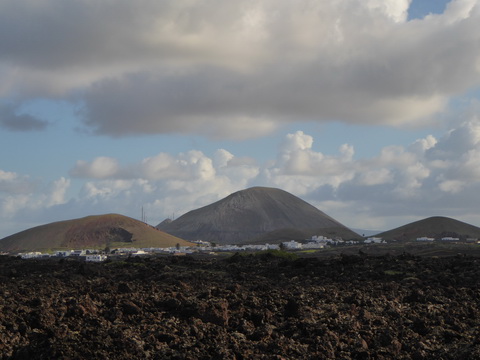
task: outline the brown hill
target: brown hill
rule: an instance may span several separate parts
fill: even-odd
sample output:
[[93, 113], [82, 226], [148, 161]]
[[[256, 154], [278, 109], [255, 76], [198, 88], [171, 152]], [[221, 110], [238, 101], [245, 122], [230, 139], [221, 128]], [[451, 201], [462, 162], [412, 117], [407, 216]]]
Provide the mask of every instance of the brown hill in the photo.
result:
[[0, 240], [0, 251], [13, 252], [38, 251], [49, 251], [57, 249], [102, 249], [106, 247], [171, 247], [177, 244], [184, 245], [192, 244], [132, 218], [116, 214], [108, 214], [106, 215], [90, 216], [78, 219], [56, 222], [32, 228], [9, 236]]
[[463, 240], [470, 238], [480, 238], [480, 228], [451, 218], [436, 216], [417, 221], [376, 235], [376, 236], [384, 238], [386, 240], [409, 241], [415, 241], [417, 238], [425, 236], [437, 239], [447, 236], [458, 237]]
[[318, 209], [297, 197], [285, 191], [279, 189], [262, 187], [255, 187], [234, 193], [223, 199], [207, 206], [189, 212], [170, 223], [163, 222], [156, 226], [166, 232], [179, 237], [190, 240], [198, 239], [223, 244], [245, 243], [273, 231], [282, 229], [307, 230], [315, 229], [314, 235], [329, 235], [332, 230], [342, 234], [348, 238], [357, 238], [361, 237]]

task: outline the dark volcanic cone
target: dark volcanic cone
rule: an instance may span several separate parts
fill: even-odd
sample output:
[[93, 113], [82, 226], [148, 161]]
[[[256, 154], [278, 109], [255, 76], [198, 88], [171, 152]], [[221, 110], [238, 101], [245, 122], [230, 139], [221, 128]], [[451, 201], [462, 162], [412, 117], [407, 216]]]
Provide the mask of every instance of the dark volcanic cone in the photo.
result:
[[445, 217], [435, 216], [407, 224], [397, 228], [376, 235], [388, 240], [409, 241], [414, 241], [420, 237], [426, 236], [434, 238], [438, 240], [442, 237], [446, 237], [448, 236], [461, 238], [459, 239], [464, 240], [471, 238], [480, 238], [480, 228], [451, 218]]
[[256, 187], [234, 193], [219, 201], [204, 207], [189, 212], [170, 223], [163, 222], [157, 226], [162, 230], [173, 235], [189, 240], [195, 240], [199, 239], [222, 244], [245, 243], [249, 240], [277, 230], [285, 229], [310, 230], [312, 234], [323, 235], [320, 231], [328, 229], [328, 234], [336, 234], [350, 238], [358, 238], [359, 235], [350, 230], [340, 223], [308, 203], [289, 193], [279, 189], [260, 187]]

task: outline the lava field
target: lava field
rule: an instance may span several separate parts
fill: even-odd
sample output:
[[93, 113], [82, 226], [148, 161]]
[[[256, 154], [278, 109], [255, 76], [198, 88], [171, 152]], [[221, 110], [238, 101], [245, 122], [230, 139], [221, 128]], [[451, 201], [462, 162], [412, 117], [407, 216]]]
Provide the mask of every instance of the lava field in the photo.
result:
[[0, 257], [0, 359], [344, 359], [480, 359], [480, 258], [465, 256], [437, 257], [421, 257], [405, 254], [396, 256], [342, 255], [326, 258], [290, 258], [267, 253], [255, 255], [236, 255], [226, 258], [197, 258], [189, 256], [135, 257], [101, 263], [89, 263], [67, 259], [26, 260], [4, 256]]

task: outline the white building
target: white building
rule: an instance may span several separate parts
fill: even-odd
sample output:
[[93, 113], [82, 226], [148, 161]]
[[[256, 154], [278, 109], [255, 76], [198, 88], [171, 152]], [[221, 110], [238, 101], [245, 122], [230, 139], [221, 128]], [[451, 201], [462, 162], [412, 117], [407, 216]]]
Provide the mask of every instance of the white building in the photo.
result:
[[442, 237], [441, 240], [444, 241], [457, 241], [461, 240], [459, 238], [449, 237]]
[[248, 244], [247, 245], [243, 245], [243, 249], [251, 251], [263, 251], [267, 250], [267, 246], [263, 244], [256, 245]]
[[385, 242], [381, 239], [383, 238], [375, 237], [370, 237], [368, 238], [363, 242], [367, 244], [370, 243], [374, 243], [379, 244], [377, 243], [381, 243]]
[[137, 251], [130, 253], [134, 256], [146, 255], [148, 253], [145, 250], [141, 249], [137, 250]]
[[346, 245], [355, 245], [359, 243], [359, 241], [349, 240], [348, 240], [344, 242]]
[[420, 237], [415, 240], [418, 241], [422, 241], [431, 242], [435, 240], [436, 239], [432, 238], [424, 236], [425, 237]]
[[302, 249], [302, 244], [295, 241], [296, 240], [292, 240], [288, 242], [282, 242], [286, 249]]
[[30, 253], [25, 253], [21, 254], [21, 258], [24, 259], [28, 259], [37, 258], [42, 256], [42, 253], [38, 252], [28, 252]]
[[320, 249], [325, 247], [325, 243], [319, 242], [308, 242], [308, 243], [303, 245], [303, 248], [306, 249]]
[[73, 250], [70, 254], [70, 256], [82, 256], [86, 255], [86, 250]]
[[279, 244], [267, 244], [269, 243], [265, 244], [265, 249], [263, 250], [279, 250], [280, 248]]
[[324, 236], [319, 235], [321, 236], [314, 235], [311, 239], [306, 239], [308, 240], [316, 242], [332, 242], [333, 240]]
[[66, 257], [70, 256], [70, 254], [74, 251], [72, 250], [68, 251], [57, 251], [55, 254], [55, 256], [60, 257]]
[[88, 254], [90, 255], [86, 255], [86, 261], [89, 262], [102, 262], [106, 260], [107, 258], [107, 256], [106, 255], [96, 254]]
[[195, 243], [200, 246], [211, 246], [211, 243], [207, 241], [199, 240], [194, 240], [190, 242]]

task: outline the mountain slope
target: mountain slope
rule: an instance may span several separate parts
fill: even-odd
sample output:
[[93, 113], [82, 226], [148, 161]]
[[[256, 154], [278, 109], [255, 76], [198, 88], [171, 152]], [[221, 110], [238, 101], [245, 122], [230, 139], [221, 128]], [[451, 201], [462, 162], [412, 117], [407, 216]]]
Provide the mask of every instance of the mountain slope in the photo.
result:
[[[350, 230], [337, 221], [306, 202], [287, 192], [279, 189], [262, 187], [255, 187], [234, 193], [225, 198], [207, 206], [191, 211], [171, 222], [163, 222], [156, 227], [166, 232], [190, 240], [200, 239], [221, 244], [243, 243], [273, 231], [283, 229], [311, 230], [320, 231], [326, 229], [337, 229], [349, 238], [359, 238], [359, 235]], [[313, 232], [312, 235], [324, 235], [320, 232]]]
[[321, 235], [330, 238], [340, 238], [350, 240], [356, 239], [357, 240], [362, 239], [359, 234], [352, 233], [350, 229], [343, 227], [329, 227], [327, 228], [320, 228], [300, 229], [284, 228], [271, 231], [258, 236], [252, 239], [248, 240], [248, 244], [279, 244], [283, 242], [292, 240], [299, 241], [303, 241], [309, 239], [314, 235]]
[[464, 238], [480, 238], [480, 228], [451, 218], [436, 216], [417, 221], [376, 235], [387, 240], [410, 241], [415, 241], [416, 238], [426, 236], [438, 239], [445, 236], [450, 236]]
[[107, 246], [112, 247], [167, 247], [174, 246], [178, 243], [183, 246], [191, 243], [161, 231], [137, 220], [119, 214], [108, 214], [106, 215], [90, 216], [78, 219], [56, 222], [32, 228], [12, 235], [0, 240], [0, 251], [16, 252], [27, 251], [47, 251], [57, 249], [78, 249], [93, 248], [102, 249]]

